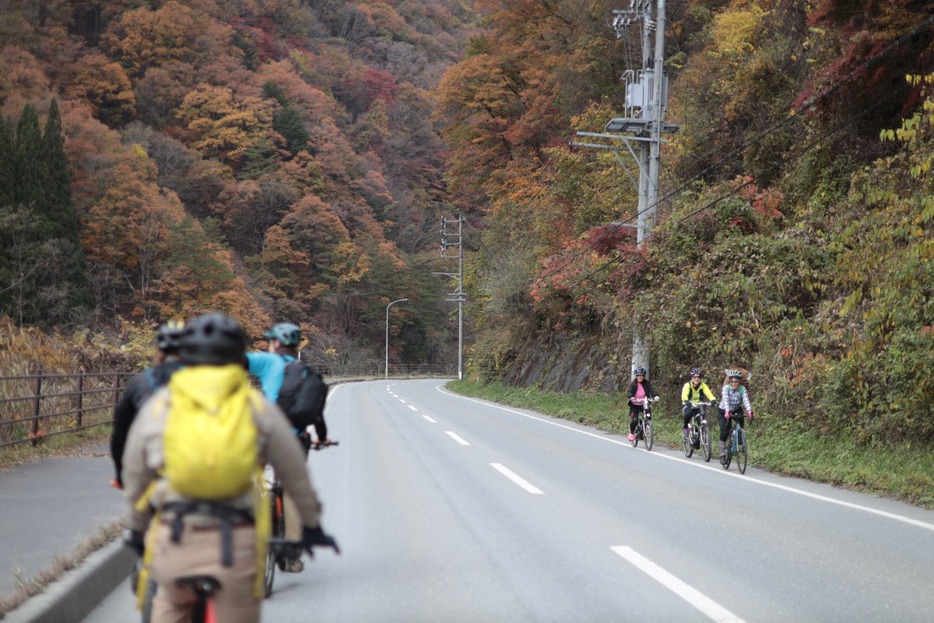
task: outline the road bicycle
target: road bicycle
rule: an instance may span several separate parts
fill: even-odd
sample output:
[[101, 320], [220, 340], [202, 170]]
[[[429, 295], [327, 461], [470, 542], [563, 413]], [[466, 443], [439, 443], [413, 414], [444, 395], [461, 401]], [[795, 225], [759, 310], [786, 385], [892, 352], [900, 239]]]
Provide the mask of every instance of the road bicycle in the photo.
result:
[[738, 469], [741, 474], [745, 474], [748, 458], [748, 441], [744, 426], [733, 423], [737, 416], [733, 415], [728, 421], [730, 432], [728, 443], [725, 452], [725, 457], [722, 463], [724, 469], [728, 470], [733, 459], [735, 457]]
[[705, 462], [709, 462], [711, 458], [711, 451], [710, 436], [707, 421], [707, 408], [713, 404], [709, 402], [692, 402], [690, 403], [692, 408], [697, 410], [693, 415], [689, 423], [689, 431], [687, 435], [682, 434], [682, 448], [686, 457], [691, 458], [696, 449], [702, 449]]
[[634, 432], [634, 437], [631, 442], [633, 447], [637, 447], [640, 440], [644, 440], [647, 451], [651, 451], [654, 444], [654, 438], [653, 427], [651, 419], [651, 405], [657, 398], [653, 399], [648, 397], [641, 399], [632, 398], [632, 403], [641, 403], [643, 407], [642, 412], [637, 415], [637, 420]]
[[[211, 575], [194, 575], [179, 578], [176, 582], [178, 587], [191, 589], [197, 597], [191, 623], [220, 623], [217, 618], [213, 598], [214, 593], [221, 589], [221, 583]], [[300, 556], [303, 549], [301, 541], [292, 541], [279, 538], [270, 538], [268, 546], [268, 551], [281, 558], [294, 557]]]

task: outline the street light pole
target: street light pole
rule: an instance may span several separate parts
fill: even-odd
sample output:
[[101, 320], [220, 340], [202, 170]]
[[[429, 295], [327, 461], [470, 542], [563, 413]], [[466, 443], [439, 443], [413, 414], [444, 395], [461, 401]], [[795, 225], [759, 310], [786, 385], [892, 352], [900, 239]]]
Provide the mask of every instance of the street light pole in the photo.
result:
[[391, 306], [397, 303], [408, 301], [407, 297], [402, 299], [394, 300], [387, 305], [386, 310], [385, 337], [385, 378], [388, 378], [389, 350], [389, 311]]

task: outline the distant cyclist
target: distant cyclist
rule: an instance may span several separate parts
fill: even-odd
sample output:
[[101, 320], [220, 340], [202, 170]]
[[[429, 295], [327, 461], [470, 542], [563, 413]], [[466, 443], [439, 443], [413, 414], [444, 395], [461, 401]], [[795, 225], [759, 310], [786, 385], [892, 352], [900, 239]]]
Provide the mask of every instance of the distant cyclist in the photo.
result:
[[[284, 378], [286, 366], [290, 363], [297, 360], [299, 355], [298, 350], [303, 339], [300, 328], [296, 325], [291, 323], [278, 323], [263, 334], [268, 341], [267, 352], [251, 352], [247, 354], [248, 366], [248, 371], [259, 378], [263, 392], [273, 403], [278, 401]], [[316, 445], [325, 446], [330, 443], [327, 426], [323, 414], [314, 424], [316, 436]]]
[[737, 369], [730, 369], [725, 371], [727, 382], [722, 389], [722, 396], [719, 405], [719, 422], [720, 430], [719, 447], [721, 464], [726, 464], [725, 447], [729, 432], [729, 420], [733, 418], [740, 427], [744, 427], [744, 418], [747, 414], [751, 421], [754, 416], [748, 390], [742, 383], [744, 377], [743, 372]]
[[716, 402], [714, 395], [708, 386], [703, 380], [704, 372], [702, 368], [691, 368], [690, 375], [690, 380], [682, 387], [681, 397], [683, 405], [682, 413], [683, 417], [683, 435], [687, 436], [689, 433], [689, 424], [694, 415], [699, 412], [699, 408], [692, 406], [692, 403], [701, 402], [706, 400], [712, 403]]
[[129, 382], [121, 398], [115, 408], [111, 441], [111, 454], [115, 467], [115, 477], [111, 484], [118, 488], [122, 488], [122, 461], [125, 446], [130, 427], [145, 400], [154, 392], [167, 384], [172, 374], [181, 367], [179, 355], [179, 342], [184, 326], [184, 321], [171, 320], [158, 327], [156, 338], [156, 344], [159, 351], [159, 359], [156, 364], [133, 377]]
[[643, 368], [637, 368], [634, 373], [634, 379], [629, 387], [627, 394], [628, 398], [630, 423], [629, 424], [629, 441], [635, 440], [635, 431], [638, 415], [644, 411], [644, 406], [642, 401], [645, 399], [658, 399], [658, 396], [651, 384], [646, 377], [647, 371]]

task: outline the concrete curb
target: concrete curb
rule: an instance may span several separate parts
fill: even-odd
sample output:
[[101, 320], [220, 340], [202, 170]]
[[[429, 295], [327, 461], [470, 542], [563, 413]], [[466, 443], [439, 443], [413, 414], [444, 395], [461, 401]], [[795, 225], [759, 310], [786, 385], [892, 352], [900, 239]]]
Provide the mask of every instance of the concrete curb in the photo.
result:
[[71, 623], [82, 620], [131, 574], [137, 556], [118, 539], [114, 542], [90, 555], [78, 568], [69, 571], [39, 594], [26, 601], [23, 605], [0, 618], [5, 623]]

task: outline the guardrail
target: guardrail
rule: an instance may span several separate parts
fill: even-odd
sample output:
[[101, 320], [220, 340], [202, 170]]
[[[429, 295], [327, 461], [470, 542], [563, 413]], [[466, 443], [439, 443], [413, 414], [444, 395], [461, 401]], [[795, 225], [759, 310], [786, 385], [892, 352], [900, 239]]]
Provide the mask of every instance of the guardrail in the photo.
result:
[[0, 448], [27, 442], [37, 445], [42, 438], [66, 433], [70, 433], [110, 424], [114, 408], [127, 381], [135, 373], [107, 372], [63, 374], [48, 374], [40, 370], [36, 374], [16, 376], [0, 377]]
[[[456, 365], [436, 364], [389, 364], [389, 377], [416, 376], [421, 376], [447, 378], [457, 378], [457, 369]], [[328, 377], [356, 377], [381, 378], [385, 376], [386, 372], [383, 365], [363, 366], [318, 365], [313, 361], [308, 361], [309, 365], [322, 374], [327, 382]]]
[[[48, 374], [40, 370], [36, 374], [16, 376], [0, 376], [0, 448], [28, 442], [37, 445], [42, 438], [111, 424], [113, 412], [127, 381], [135, 372], [83, 372], [71, 374]], [[429, 364], [389, 364], [389, 376], [394, 378], [411, 376], [457, 378], [456, 366]], [[385, 374], [384, 367], [316, 366], [312, 363], [325, 377], [349, 377], [382, 378]]]

